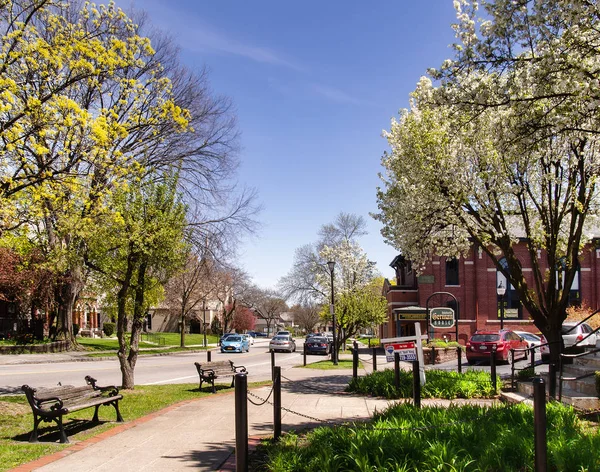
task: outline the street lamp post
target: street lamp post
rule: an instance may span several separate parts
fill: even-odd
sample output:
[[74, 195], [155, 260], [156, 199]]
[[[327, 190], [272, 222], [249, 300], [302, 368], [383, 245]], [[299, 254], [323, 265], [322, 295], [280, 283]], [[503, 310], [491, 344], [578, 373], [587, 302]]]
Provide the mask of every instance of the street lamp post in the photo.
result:
[[500, 312], [500, 329], [503, 329], [504, 321], [504, 296], [506, 292], [506, 287], [504, 287], [502, 282], [501, 280], [497, 288], [497, 294], [500, 298], [501, 305]]
[[332, 315], [333, 337], [333, 352], [332, 357], [333, 365], [338, 365], [337, 341], [336, 330], [336, 322], [334, 300], [334, 274], [335, 262], [330, 260], [327, 264], [329, 268], [330, 272], [331, 288], [331, 297], [330, 314]]
[[207, 346], [207, 339], [206, 330], [207, 326], [206, 319], [206, 298], [203, 298], [203, 329], [204, 339], [203, 339], [205, 349]]

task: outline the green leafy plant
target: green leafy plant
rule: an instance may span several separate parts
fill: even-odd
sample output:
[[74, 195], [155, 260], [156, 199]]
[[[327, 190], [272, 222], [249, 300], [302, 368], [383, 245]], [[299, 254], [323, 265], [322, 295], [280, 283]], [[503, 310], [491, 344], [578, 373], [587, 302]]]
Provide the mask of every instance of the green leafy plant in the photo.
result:
[[[447, 399], [464, 398], [489, 398], [494, 396], [490, 375], [486, 372], [469, 370], [461, 374], [439, 370], [427, 370], [427, 381], [421, 390], [421, 398], [443, 398]], [[388, 370], [378, 371], [363, 377], [359, 377], [350, 381], [347, 391], [357, 393], [388, 398], [412, 398], [413, 380], [412, 372], [400, 371], [400, 388], [396, 390], [394, 382], [394, 370]], [[496, 383], [500, 384], [499, 377]]]
[[115, 323], [109, 322], [105, 322], [103, 325], [103, 331], [106, 336], [110, 337], [114, 334], [115, 330]]
[[[315, 470], [324, 471], [364, 471], [393, 472], [414, 470], [441, 471], [503, 471], [510, 472], [534, 470], [533, 409], [525, 405], [501, 405], [488, 408], [474, 405], [460, 406], [415, 408], [412, 404], [398, 404], [375, 416], [371, 423], [318, 428], [303, 436], [288, 433], [278, 443], [264, 442], [259, 448], [260, 464], [253, 464], [252, 470], [267, 471]], [[559, 404], [548, 404], [547, 409], [548, 433], [548, 469], [566, 471], [599, 470], [600, 460], [597, 451], [600, 446], [600, 434], [579, 420], [572, 409]]]
[[522, 369], [517, 372], [517, 379], [520, 380], [527, 380], [535, 376], [535, 372], [534, 368], [530, 367], [524, 369]]

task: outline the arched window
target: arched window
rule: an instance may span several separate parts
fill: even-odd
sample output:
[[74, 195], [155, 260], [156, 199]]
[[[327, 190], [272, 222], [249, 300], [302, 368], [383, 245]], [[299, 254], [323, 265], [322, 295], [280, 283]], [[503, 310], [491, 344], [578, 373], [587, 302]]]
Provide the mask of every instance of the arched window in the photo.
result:
[[[499, 297], [497, 315], [499, 320], [501, 316], [501, 304], [504, 303], [504, 319], [522, 319], [522, 305], [518, 294], [512, 285], [508, 283], [506, 278], [502, 271], [497, 270], [496, 288], [501, 285], [507, 289], [503, 297]], [[502, 258], [499, 262], [503, 269], [508, 273], [508, 264], [505, 258]]]
[[[576, 261], [576, 273], [569, 291], [569, 305], [581, 305], [581, 300], [580, 286], [581, 268], [579, 262], [580, 261]], [[564, 257], [559, 260], [559, 268], [557, 272], [556, 288], [560, 288], [564, 289], [564, 282], [566, 265], [566, 261]]]

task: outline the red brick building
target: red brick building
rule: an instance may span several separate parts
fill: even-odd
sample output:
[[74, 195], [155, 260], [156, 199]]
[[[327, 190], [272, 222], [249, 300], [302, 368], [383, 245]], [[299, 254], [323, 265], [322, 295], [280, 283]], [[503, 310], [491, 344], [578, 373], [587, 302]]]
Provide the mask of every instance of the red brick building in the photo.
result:
[[[415, 321], [419, 320], [422, 332], [441, 338], [445, 335], [452, 340], [456, 340], [456, 328], [432, 330], [426, 326], [426, 306], [429, 297], [429, 308], [442, 306], [454, 308], [458, 315], [458, 331], [459, 341], [464, 343], [473, 332], [479, 329], [500, 329], [502, 302], [504, 306], [504, 329], [538, 332], [526, 309], [522, 306], [516, 293], [483, 250], [475, 246], [465, 258], [454, 259], [434, 256], [418, 276], [410, 261], [399, 255], [390, 264], [396, 271], [396, 283], [384, 282], [383, 293], [388, 301], [388, 322], [380, 326], [380, 337], [384, 338], [413, 335]], [[570, 295], [572, 303], [584, 302], [593, 309], [600, 307], [600, 251], [597, 244], [591, 244], [580, 254], [578, 274], [571, 288]], [[515, 249], [522, 263], [523, 271], [529, 286], [533, 286], [532, 266], [525, 242], [521, 241]], [[497, 286], [502, 283], [506, 290], [504, 297], [497, 296]], [[445, 292], [454, 296], [458, 303], [449, 295], [432, 295], [437, 292]]]

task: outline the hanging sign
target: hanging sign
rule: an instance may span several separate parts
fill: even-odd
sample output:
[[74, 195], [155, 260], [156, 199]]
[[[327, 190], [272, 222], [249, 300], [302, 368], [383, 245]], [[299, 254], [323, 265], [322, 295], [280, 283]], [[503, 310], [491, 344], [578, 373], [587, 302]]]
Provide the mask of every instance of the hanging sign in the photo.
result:
[[431, 327], [438, 329], [439, 328], [451, 328], [455, 326], [455, 313], [453, 309], [448, 307], [439, 307], [430, 309], [430, 323]]

